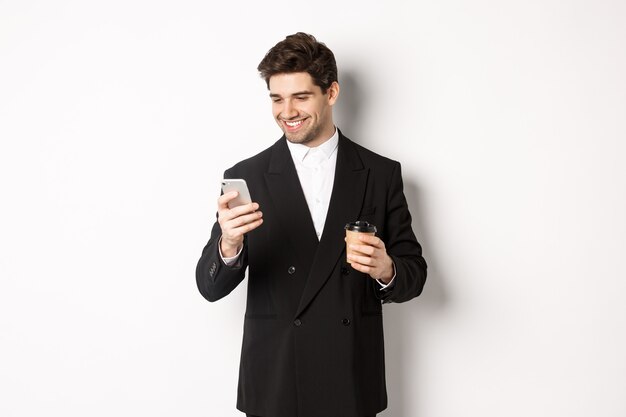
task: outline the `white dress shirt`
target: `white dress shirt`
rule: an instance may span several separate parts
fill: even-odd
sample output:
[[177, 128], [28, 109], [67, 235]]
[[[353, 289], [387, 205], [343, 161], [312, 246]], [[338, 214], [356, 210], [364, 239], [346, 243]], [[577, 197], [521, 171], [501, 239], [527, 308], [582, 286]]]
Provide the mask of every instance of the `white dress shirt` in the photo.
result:
[[311, 216], [318, 240], [321, 239], [328, 210], [333, 187], [337, 156], [338, 138], [338, 132], [335, 128], [335, 132], [331, 138], [317, 147], [312, 148], [302, 144], [287, 142]]

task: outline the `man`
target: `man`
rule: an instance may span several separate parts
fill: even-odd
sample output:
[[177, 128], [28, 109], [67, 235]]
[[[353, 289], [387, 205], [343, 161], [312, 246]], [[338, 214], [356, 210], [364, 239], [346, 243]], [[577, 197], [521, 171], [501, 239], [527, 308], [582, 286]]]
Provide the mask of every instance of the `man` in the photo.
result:
[[[222, 194], [218, 200], [218, 218], [197, 266], [197, 285], [202, 295], [211, 302], [228, 295], [243, 279], [248, 267], [247, 302], [239, 378], [237, 408], [249, 416], [272, 417], [371, 417], [387, 407], [384, 362], [382, 302], [405, 302], [421, 294], [426, 277], [426, 265], [411, 226], [411, 218], [403, 192], [399, 163], [380, 156], [350, 141], [333, 124], [333, 109], [340, 91], [334, 54], [310, 34], [297, 33], [276, 44], [257, 67], [269, 88], [273, 114], [284, 136], [269, 148], [227, 170], [224, 177], [246, 179], [254, 203], [228, 209], [228, 202], [238, 196], [236, 192]], [[362, 236], [360, 244], [351, 248], [359, 253], [346, 258], [344, 225], [358, 219], [377, 226], [377, 236]]]

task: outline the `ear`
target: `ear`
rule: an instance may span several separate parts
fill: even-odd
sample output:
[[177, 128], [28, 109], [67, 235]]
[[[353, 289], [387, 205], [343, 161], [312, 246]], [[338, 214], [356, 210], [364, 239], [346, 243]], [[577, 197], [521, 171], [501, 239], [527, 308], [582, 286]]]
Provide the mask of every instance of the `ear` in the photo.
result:
[[340, 89], [338, 82], [334, 81], [328, 88], [327, 90], [328, 102], [331, 106], [335, 104], [339, 95]]

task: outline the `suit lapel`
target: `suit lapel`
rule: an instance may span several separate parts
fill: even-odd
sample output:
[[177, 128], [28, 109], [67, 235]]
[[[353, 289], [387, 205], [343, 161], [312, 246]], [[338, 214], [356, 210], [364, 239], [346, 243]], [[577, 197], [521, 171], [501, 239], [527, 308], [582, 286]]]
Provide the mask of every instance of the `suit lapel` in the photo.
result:
[[[352, 142], [346, 138], [340, 133], [333, 189], [323, 232], [300, 302], [296, 316], [303, 312], [329, 278], [336, 264], [345, 248], [345, 234], [344, 227], [346, 223], [356, 220], [362, 206], [369, 170], [364, 167]], [[309, 213], [305, 202], [305, 213]], [[300, 192], [301, 197], [304, 201], [304, 193]]]
[[299, 180], [291, 154], [286, 143], [284, 136], [272, 147], [272, 153], [268, 170], [265, 174], [265, 178], [272, 201], [276, 210], [277, 218], [281, 226], [282, 231], [281, 235], [290, 238], [302, 264], [308, 266], [310, 262], [310, 256], [317, 250], [318, 240], [310, 213]]

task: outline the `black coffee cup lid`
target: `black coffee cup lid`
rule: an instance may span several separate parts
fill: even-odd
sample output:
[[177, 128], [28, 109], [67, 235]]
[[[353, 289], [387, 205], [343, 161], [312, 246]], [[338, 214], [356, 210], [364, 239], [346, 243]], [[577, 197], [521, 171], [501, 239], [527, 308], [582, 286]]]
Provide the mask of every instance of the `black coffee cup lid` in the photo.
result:
[[344, 228], [345, 229], [353, 232], [368, 233], [374, 233], [377, 231], [376, 226], [373, 225], [366, 221], [357, 221], [355, 222], [347, 223]]

